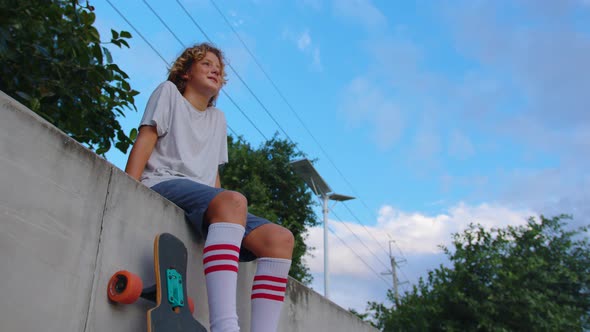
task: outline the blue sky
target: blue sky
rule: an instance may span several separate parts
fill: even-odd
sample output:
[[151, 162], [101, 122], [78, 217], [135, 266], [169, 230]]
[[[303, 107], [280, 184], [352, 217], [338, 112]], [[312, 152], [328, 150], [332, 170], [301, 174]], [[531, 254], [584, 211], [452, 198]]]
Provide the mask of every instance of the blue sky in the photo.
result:
[[[574, 215], [574, 226], [587, 222], [590, 211], [590, 109], [590, 0], [446, 1], [297, 0], [291, 1], [251, 0], [179, 0], [200, 27], [196, 26], [176, 1], [147, 1], [185, 46], [207, 40], [200, 29], [222, 50], [239, 77], [228, 67], [229, 82], [224, 89], [237, 105], [222, 95], [217, 104], [226, 114], [230, 128], [256, 146], [277, 132], [284, 138], [283, 130], [311, 159], [317, 159], [316, 168], [336, 192], [359, 197], [344, 204], [335, 204], [330, 220], [331, 299], [341, 306], [364, 311], [366, 301], [383, 301], [392, 276], [380, 275], [388, 269], [388, 241], [394, 240], [393, 253], [400, 261], [401, 292], [445, 260], [437, 245], [450, 243], [450, 234], [463, 230], [469, 222], [479, 222], [489, 227], [520, 224], [530, 215], [568, 213]], [[121, 122], [128, 131], [137, 125], [151, 91], [166, 78], [166, 64], [105, 0], [95, 0], [97, 23], [103, 40], [109, 39], [111, 28], [132, 32], [131, 49], [111, 48], [115, 62], [130, 75], [133, 88], [141, 92], [136, 101], [139, 112], [130, 112]], [[184, 48], [141, 0], [111, 1], [170, 64]], [[323, 294], [323, 251], [322, 228], [311, 229], [307, 244], [317, 247], [307, 261], [316, 279], [311, 287]], [[106, 157], [123, 169], [127, 157], [113, 150]], [[257, 66], [258, 62], [272, 81]], [[255, 128], [242, 113], [254, 122]]]

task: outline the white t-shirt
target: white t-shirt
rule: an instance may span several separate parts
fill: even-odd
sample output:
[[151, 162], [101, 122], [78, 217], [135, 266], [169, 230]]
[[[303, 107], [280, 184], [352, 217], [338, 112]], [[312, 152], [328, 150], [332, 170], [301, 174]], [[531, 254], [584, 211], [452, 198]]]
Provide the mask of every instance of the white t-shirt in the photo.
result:
[[158, 139], [140, 179], [142, 183], [149, 187], [167, 180], [182, 178], [187, 178], [196, 182], [211, 186], [215, 185], [218, 167], [228, 161], [226, 120], [223, 112], [216, 108], [210, 106], [204, 111], [200, 111], [193, 107], [180, 93], [174, 83], [166, 81], [159, 85], [150, 97], [140, 125], [156, 126]]

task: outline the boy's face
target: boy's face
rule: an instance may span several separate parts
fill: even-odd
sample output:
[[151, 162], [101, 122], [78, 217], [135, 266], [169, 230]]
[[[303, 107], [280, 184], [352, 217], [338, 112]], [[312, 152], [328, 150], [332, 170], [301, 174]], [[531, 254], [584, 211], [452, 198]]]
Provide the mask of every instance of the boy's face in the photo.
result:
[[197, 62], [193, 63], [189, 71], [185, 76], [187, 83], [187, 87], [201, 94], [211, 97], [217, 95], [222, 86], [221, 67], [218, 57], [213, 53], [207, 52], [204, 58]]

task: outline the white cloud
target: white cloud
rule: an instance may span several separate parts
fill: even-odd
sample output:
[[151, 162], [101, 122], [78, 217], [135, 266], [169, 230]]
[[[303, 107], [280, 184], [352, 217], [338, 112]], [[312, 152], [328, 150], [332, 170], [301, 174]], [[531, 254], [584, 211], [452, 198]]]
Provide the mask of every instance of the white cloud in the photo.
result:
[[[329, 224], [337, 236], [330, 233], [329, 244], [329, 253], [330, 271], [334, 276], [343, 275], [367, 278], [374, 276], [373, 272], [351, 252], [351, 248], [377, 272], [381, 272], [387, 267], [389, 260], [387, 253], [382, 250], [392, 237], [405, 256], [420, 255], [434, 255], [439, 256], [441, 252], [439, 245], [450, 245], [452, 234], [462, 232], [471, 223], [480, 224], [487, 228], [525, 224], [528, 217], [536, 215], [532, 210], [518, 210], [495, 204], [484, 203], [476, 206], [470, 206], [461, 202], [449, 208], [447, 212], [432, 216], [417, 212], [407, 212], [398, 210], [391, 206], [385, 205], [379, 210], [377, 223], [372, 226], [362, 226], [355, 222], [329, 220]], [[313, 257], [305, 257], [308, 263], [312, 273], [321, 273], [323, 269], [323, 226], [310, 229], [307, 244], [316, 248], [312, 253]], [[426, 269], [432, 269], [437, 266], [422, 266], [425, 275]], [[419, 266], [420, 262], [408, 262]], [[342, 239], [347, 245], [343, 244], [338, 238]]]

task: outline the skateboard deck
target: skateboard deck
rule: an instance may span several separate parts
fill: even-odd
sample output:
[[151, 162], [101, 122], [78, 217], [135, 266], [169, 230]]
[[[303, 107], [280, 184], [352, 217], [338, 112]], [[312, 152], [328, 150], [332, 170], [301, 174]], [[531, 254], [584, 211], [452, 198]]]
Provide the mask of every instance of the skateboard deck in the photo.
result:
[[140, 297], [155, 302], [157, 306], [147, 311], [147, 328], [148, 332], [200, 331], [207, 332], [206, 328], [192, 317], [193, 306], [192, 300], [188, 298], [186, 287], [186, 275], [188, 254], [185, 245], [176, 237], [168, 233], [163, 233], [156, 236], [154, 243], [154, 267], [156, 284], [147, 288], [143, 288], [143, 283], [139, 277], [127, 271], [119, 271], [112, 276], [108, 286], [108, 297], [113, 301], [121, 303], [133, 303]]

